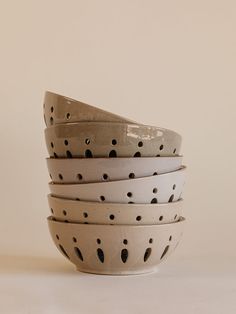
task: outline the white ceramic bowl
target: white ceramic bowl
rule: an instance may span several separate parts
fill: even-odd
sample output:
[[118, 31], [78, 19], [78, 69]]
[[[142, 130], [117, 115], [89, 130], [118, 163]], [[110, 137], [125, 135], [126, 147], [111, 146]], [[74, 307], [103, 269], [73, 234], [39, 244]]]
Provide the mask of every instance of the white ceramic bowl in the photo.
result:
[[175, 132], [170, 130], [149, 126], [133, 124], [101, 122], [80, 122], [82, 123], [59, 124], [45, 129], [45, 136], [48, 152], [51, 157], [65, 157], [69, 158], [76, 157], [88, 157], [143, 157], [170, 156], [179, 155], [181, 143], [181, 136]]
[[100, 225], [67, 223], [54, 221], [49, 216], [48, 221], [49, 229], [53, 240], [59, 251], [73, 263], [79, 271], [100, 274], [122, 275], [148, 273], [156, 270], [158, 264], [172, 253], [178, 244], [183, 231], [184, 219], [171, 224], [137, 226], [127, 225]]
[[125, 122], [134, 123], [130, 120], [125, 118], [103, 110], [95, 107], [73, 99], [47, 91], [45, 94], [44, 103], [44, 115], [45, 125], [50, 126], [56, 124], [66, 123], [87, 121], [116, 122]]
[[48, 171], [53, 182], [58, 183], [87, 183], [94, 182], [113, 181], [150, 176], [154, 174], [161, 174], [178, 170], [181, 166], [182, 162], [182, 156], [177, 156], [175, 157], [155, 157], [133, 158], [88, 158], [80, 159], [82, 158], [65, 159], [47, 158]]
[[160, 224], [171, 223], [179, 220], [182, 213], [183, 201], [181, 200], [175, 202], [163, 204], [125, 204], [109, 203], [87, 202], [59, 198], [48, 195], [48, 202], [53, 216], [57, 221], [61, 221], [74, 223], [105, 224], [135, 225]]
[[116, 203], [163, 203], [175, 201], [180, 199], [185, 181], [185, 169], [183, 166], [180, 170], [164, 174], [136, 179], [95, 183], [77, 184], [61, 184], [49, 183], [49, 187], [51, 192], [54, 196], [71, 199], [78, 199], [82, 201], [86, 201]]

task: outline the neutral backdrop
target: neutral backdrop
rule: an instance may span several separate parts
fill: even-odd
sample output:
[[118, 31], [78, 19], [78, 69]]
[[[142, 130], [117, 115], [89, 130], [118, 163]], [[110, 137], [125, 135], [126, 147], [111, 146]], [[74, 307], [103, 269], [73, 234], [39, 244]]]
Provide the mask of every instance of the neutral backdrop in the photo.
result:
[[[1, 147], [0, 173], [1, 177], [1, 212], [0, 227], [1, 273], [14, 272], [14, 267], [27, 273], [27, 267], [43, 258], [48, 259], [50, 266], [47, 272], [53, 271], [52, 259], [59, 263], [58, 273], [63, 272], [64, 264], [71, 277], [75, 271], [59, 254], [51, 241], [46, 222], [49, 211], [46, 198], [49, 178], [45, 160], [47, 153], [44, 141], [43, 100], [45, 90], [50, 90], [100, 107], [143, 123], [170, 128], [180, 133], [183, 137], [182, 152], [184, 156], [184, 163], [188, 166], [184, 214], [187, 220], [183, 241], [174, 255], [160, 268], [160, 272], [183, 262], [194, 272], [200, 264], [206, 275], [217, 265], [216, 274], [228, 272], [228, 276], [235, 279], [236, 251], [235, 247], [236, 227], [235, 189], [236, 185], [235, 155], [236, 151], [236, 91], [235, 87], [236, 71], [236, 2], [232, 0], [166, 1], [145, 0], [117, 1], [108, 0], [90, 1], [72, 0], [68, 1], [56, 0], [26, 1], [0, 0], [0, 69], [1, 121], [0, 125]], [[228, 302], [228, 313], [234, 313], [232, 300], [221, 300], [215, 295], [208, 300], [202, 298], [191, 313], [200, 313], [204, 300], [209, 304], [218, 302], [218, 312]], [[2, 295], [10, 297], [11, 288]], [[228, 296], [236, 293], [232, 286]], [[52, 309], [44, 313], [54, 313]], [[124, 309], [116, 312], [126, 313]], [[19, 265], [27, 265], [21, 269]]]

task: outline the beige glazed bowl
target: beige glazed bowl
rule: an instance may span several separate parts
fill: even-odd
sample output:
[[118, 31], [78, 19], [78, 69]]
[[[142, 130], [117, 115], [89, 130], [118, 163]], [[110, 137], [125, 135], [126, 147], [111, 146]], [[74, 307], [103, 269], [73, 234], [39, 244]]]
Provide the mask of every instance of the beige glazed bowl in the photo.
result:
[[181, 168], [182, 160], [182, 156], [177, 156], [175, 157], [163, 157], [125, 158], [75, 158], [71, 159], [65, 158], [47, 158], [47, 164], [49, 173], [51, 178], [54, 183], [84, 183], [97, 182], [112, 181], [136, 178], [144, 177], [153, 175], [157, 175], [169, 172], [175, 171]]
[[152, 272], [156, 270], [159, 263], [170, 255], [175, 249], [179, 242], [183, 232], [184, 219], [182, 217], [180, 221], [171, 224], [135, 226], [129, 225], [97, 225], [68, 223], [53, 221], [52, 217], [48, 217], [48, 221], [49, 229], [53, 240], [56, 246], [61, 253], [74, 264], [79, 271], [100, 274], [120, 275], [137, 274]]
[[141, 178], [125, 180], [95, 183], [75, 184], [63, 184], [49, 183], [50, 190], [53, 196], [70, 199], [78, 199], [82, 201], [102, 202], [111, 203], [138, 203], [142, 204], [151, 203], [165, 203], [179, 200], [181, 196], [185, 182], [185, 169], [183, 166], [180, 170], [164, 174]]
[[69, 158], [76, 157], [84, 158], [99, 157], [145, 157], [168, 156], [172, 156], [179, 155], [181, 143], [181, 136], [173, 131], [156, 127], [142, 125], [122, 123], [96, 122], [83, 122], [79, 123], [60, 124], [45, 129], [45, 136], [47, 148], [50, 157], [65, 157]]
[[84, 103], [52, 92], [47, 91], [45, 94], [44, 103], [44, 119], [47, 127], [56, 124], [68, 123], [77, 122], [100, 121], [101, 122], [122, 122], [135, 123], [130, 120], [125, 118]]
[[77, 223], [102, 224], [127, 225], [144, 225], [172, 223], [173, 222], [178, 221], [182, 213], [183, 201], [181, 200], [176, 202], [161, 204], [125, 204], [109, 203], [87, 202], [58, 198], [48, 194], [48, 202], [53, 217], [58, 221]]

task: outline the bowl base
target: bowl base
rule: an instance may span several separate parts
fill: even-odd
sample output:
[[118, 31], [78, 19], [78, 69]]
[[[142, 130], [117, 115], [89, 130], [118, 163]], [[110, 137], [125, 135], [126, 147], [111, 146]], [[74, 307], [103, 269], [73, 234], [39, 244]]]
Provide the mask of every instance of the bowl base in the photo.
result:
[[157, 267], [153, 267], [155, 268], [151, 268], [143, 270], [133, 270], [135, 271], [129, 270], [121, 270], [115, 271], [117, 270], [112, 271], [106, 270], [98, 270], [86, 269], [76, 268], [76, 270], [80, 272], [93, 274], [98, 275], [102, 275], [117, 276], [121, 276], [138, 275], [142, 275], [155, 273], [159, 271], [159, 268]]

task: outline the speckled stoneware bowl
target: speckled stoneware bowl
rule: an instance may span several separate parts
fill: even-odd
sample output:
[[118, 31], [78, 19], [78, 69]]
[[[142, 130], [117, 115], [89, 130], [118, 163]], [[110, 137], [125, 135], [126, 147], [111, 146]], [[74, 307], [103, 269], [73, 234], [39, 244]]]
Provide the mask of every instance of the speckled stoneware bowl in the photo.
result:
[[181, 196], [185, 182], [185, 169], [183, 166], [180, 170], [164, 174], [141, 178], [117, 181], [80, 184], [61, 184], [49, 183], [49, 187], [51, 192], [54, 196], [71, 199], [78, 199], [82, 201], [102, 202], [111, 203], [138, 203], [142, 204], [149, 203], [165, 203], [179, 200]]
[[75, 223], [104, 224], [138, 225], [171, 223], [179, 220], [182, 213], [183, 201], [181, 200], [174, 202], [162, 204], [125, 204], [109, 203], [87, 202], [58, 198], [48, 194], [48, 202], [53, 217], [60, 221]]
[[175, 171], [181, 168], [182, 160], [182, 156], [178, 156], [174, 157], [158, 157], [130, 158], [77, 158], [70, 159], [62, 158], [47, 158], [48, 171], [53, 182], [58, 183], [83, 183], [98, 182], [122, 180], [143, 177]]
[[85, 157], [89, 158], [94, 157], [144, 157], [167, 156], [172, 156], [179, 155], [181, 143], [181, 136], [175, 132], [170, 130], [150, 126], [133, 124], [101, 122], [80, 122], [82, 123], [60, 124], [45, 129], [45, 136], [48, 152], [51, 157], [65, 157], [69, 158], [76, 157]]
[[122, 275], [137, 274], [152, 272], [156, 270], [158, 264], [169, 256], [175, 249], [179, 242], [183, 232], [184, 219], [182, 218], [177, 222], [169, 224], [137, 226], [127, 225], [116, 225], [112, 226], [108, 225], [82, 224], [69, 223], [53, 221], [51, 216], [48, 220], [49, 229], [53, 240], [56, 246], [61, 253], [76, 266], [77, 270], [84, 272], [99, 274]]
[[44, 103], [44, 118], [46, 126], [48, 127], [55, 124], [78, 122], [98, 121], [105, 122], [123, 122], [134, 123], [133, 121], [90, 105], [84, 103], [58, 94], [47, 91], [45, 94]]

